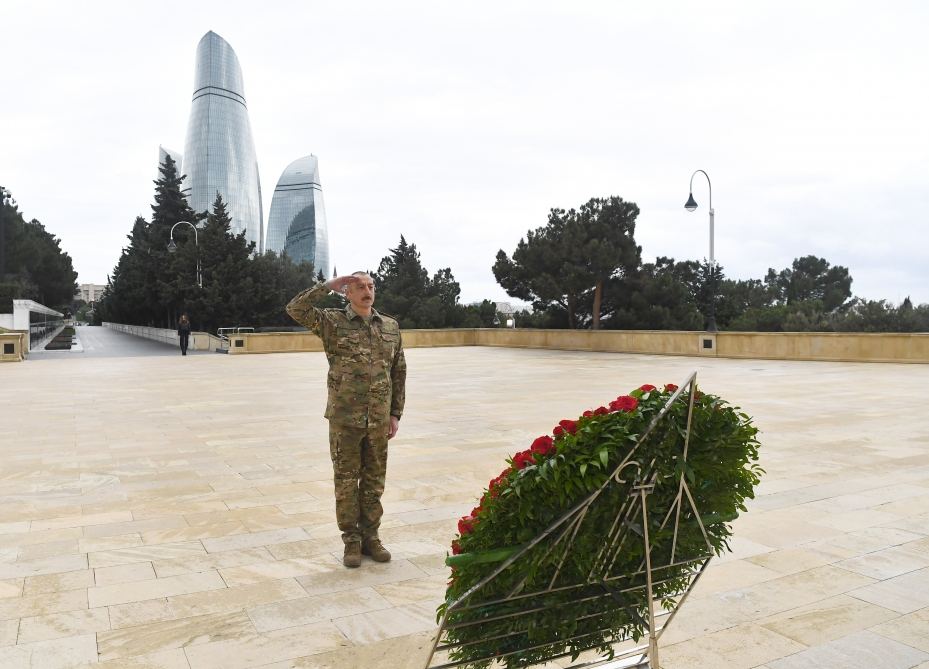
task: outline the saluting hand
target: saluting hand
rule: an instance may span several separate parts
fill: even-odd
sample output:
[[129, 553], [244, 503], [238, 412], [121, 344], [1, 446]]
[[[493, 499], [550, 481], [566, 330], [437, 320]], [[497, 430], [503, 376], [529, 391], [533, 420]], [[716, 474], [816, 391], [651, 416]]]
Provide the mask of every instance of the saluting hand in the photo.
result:
[[324, 283], [329, 290], [345, 294], [348, 285], [358, 284], [362, 283], [361, 277], [352, 275], [347, 275], [345, 276], [334, 277]]

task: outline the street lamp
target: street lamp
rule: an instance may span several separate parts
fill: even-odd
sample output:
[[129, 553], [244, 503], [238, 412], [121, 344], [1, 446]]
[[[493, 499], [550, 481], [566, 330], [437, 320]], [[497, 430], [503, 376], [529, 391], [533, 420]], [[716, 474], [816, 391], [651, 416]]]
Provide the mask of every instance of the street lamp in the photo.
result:
[[199, 252], [198, 235], [196, 226], [188, 221], [179, 221], [173, 225], [170, 231], [170, 240], [167, 246], [168, 253], [175, 253], [177, 249], [177, 245], [174, 240], [173, 235], [175, 229], [178, 225], [185, 224], [189, 226], [194, 230], [195, 238], [195, 245], [197, 248], [197, 286], [202, 289], [202, 283], [201, 268]]
[[703, 173], [707, 180], [709, 189], [709, 253], [710, 275], [710, 301], [707, 327], [707, 331], [716, 333], [717, 329], [715, 318], [715, 303], [716, 293], [715, 283], [716, 275], [716, 264], [714, 254], [714, 210], [712, 204], [712, 188], [709, 176], [705, 171], [697, 169], [692, 175], [690, 181], [690, 191], [688, 199], [684, 206], [689, 211], [695, 211], [698, 206], [692, 195], [693, 185], [693, 179], [697, 173]]

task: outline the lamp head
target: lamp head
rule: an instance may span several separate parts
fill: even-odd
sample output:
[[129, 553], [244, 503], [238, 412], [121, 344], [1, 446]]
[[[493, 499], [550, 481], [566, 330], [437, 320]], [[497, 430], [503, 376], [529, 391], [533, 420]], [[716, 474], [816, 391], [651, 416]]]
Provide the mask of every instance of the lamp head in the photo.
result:
[[696, 202], [693, 197], [692, 192], [689, 195], [688, 199], [684, 206], [688, 211], [692, 211], [696, 210], [697, 206], [698, 206]]
[[167, 245], [167, 249], [169, 253], [175, 253], [177, 249], [177, 245], [173, 239], [171, 239]]

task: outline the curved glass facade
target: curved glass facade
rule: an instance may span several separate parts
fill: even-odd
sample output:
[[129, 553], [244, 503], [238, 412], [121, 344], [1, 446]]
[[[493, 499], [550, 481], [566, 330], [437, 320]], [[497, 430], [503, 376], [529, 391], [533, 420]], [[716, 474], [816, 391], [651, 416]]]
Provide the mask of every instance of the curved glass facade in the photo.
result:
[[255, 242], [258, 252], [263, 250], [263, 216], [257, 160], [246, 104], [241, 70], [236, 54], [228, 43], [211, 30], [201, 40], [197, 49], [194, 90], [185, 146], [182, 173], [188, 175], [183, 186], [189, 189], [188, 202], [196, 212], [210, 211], [218, 191], [222, 195], [231, 218], [233, 233], [245, 231], [247, 240]]
[[[170, 155], [172, 159], [176, 164], [179, 174], [183, 175], [182, 166], [183, 168], [183, 159], [182, 154], [174, 150], [160, 145], [159, 150], [158, 167], [156, 170], [156, 180], [161, 178], [161, 168], [164, 164], [167, 156]], [[186, 181], [182, 181], [181, 187], [182, 191], [187, 188]]]
[[278, 253], [286, 253], [294, 262], [311, 261], [316, 271], [321, 271], [325, 277], [329, 274], [329, 254], [327, 224], [319, 175], [317, 158], [311, 154], [294, 161], [283, 172], [273, 194], [269, 216], [266, 249]]

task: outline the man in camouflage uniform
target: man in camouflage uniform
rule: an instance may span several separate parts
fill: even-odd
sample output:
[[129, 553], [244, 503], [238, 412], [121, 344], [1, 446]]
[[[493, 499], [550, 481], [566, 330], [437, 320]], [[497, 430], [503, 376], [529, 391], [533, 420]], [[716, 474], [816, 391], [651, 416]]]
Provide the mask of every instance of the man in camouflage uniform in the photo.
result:
[[[404, 405], [406, 368], [398, 322], [373, 310], [375, 288], [372, 277], [357, 271], [354, 275], [334, 278], [299, 293], [286, 307], [288, 314], [321, 338], [329, 363], [326, 417], [330, 424], [330, 450], [334, 471], [337, 522], [345, 545], [343, 563], [348, 567], [359, 567], [364, 553], [379, 562], [389, 561], [391, 556], [379, 539], [378, 532], [383, 511], [380, 500], [385, 484], [388, 440], [396, 436]], [[343, 309], [320, 309], [313, 305], [325, 297], [331, 291], [343, 293], [350, 303]]]

